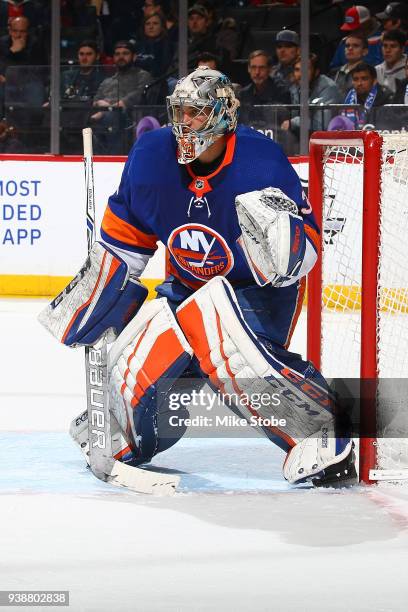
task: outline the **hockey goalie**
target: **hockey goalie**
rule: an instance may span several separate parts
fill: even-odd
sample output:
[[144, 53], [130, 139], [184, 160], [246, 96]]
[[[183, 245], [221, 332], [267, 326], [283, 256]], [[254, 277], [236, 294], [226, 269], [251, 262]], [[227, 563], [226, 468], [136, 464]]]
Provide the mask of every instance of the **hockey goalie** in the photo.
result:
[[[313, 365], [287, 349], [301, 309], [306, 275], [316, 261], [318, 231], [309, 202], [303, 195], [299, 179], [278, 145], [254, 130], [237, 124], [239, 104], [227, 76], [203, 66], [179, 81], [167, 104], [171, 127], [149, 132], [138, 140], [129, 155], [118, 190], [110, 197], [103, 219], [100, 234], [83, 269], [66, 290], [41, 313], [40, 320], [61, 342], [69, 346], [93, 345], [106, 332], [110, 343], [108, 366], [113, 455], [130, 466], [144, 465], [179, 439], [181, 432], [173, 438], [161, 437], [160, 419], [174, 381], [194, 370], [216, 391], [239, 399], [230, 408], [244, 418], [259, 417], [259, 430], [283, 450], [283, 475], [293, 485], [310, 479], [317, 485], [334, 485], [353, 481], [355, 476], [353, 446], [347, 426], [325, 380]], [[139, 280], [160, 239], [168, 251], [168, 276], [157, 288], [156, 300], [145, 302], [147, 291]], [[71, 433], [86, 455], [88, 432], [84, 416], [72, 423]], [[279, 395], [279, 405], [256, 407], [250, 397], [259, 392]], [[285, 427], [261, 424], [274, 415]]]

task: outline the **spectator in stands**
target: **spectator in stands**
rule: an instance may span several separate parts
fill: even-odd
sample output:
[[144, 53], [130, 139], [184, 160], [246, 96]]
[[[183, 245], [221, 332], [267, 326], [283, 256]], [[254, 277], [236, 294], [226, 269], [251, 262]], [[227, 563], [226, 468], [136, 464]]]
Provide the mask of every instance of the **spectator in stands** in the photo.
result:
[[404, 53], [407, 36], [402, 30], [389, 30], [384, 33], [382, 39], [382, 50], [384, 58], [384, 62], [376, 66], [377, 80], [379, 84], [386, 87], [394, 93], [396, 90], [396, 79], [403, 79], [405, 76], [405, 57]]
[[[342, 102], [342, 97], [334, 81], [326, 75], [320, 74], [320, 69], [318, 65], [318, 58], [316, 54], [311, 53], [309, 59], [309, 66], [308, 70], [309, 80], [309, 104], [319, 106], [333, 104], [338, 104]], [[291, 103], [295, 105], [300, 105], [301, 61], [299, 57], [294, 66], [294, 83], [290, 86]], [[327, 109], [317, 111], [312, 113], [311, 122], [311, 131], [326, 129], [331, 117], [331, 111]], [[284, 121], [281, 126], [282, 129], [290, 130], [297, 135], [300, 133], [300, 116], [296, 115], [289, 120]]]
[[395, 94], [392, 100], [393, 104], [404, 104], [408, 105], [408, 58], [406, 55], [405, 60], [405, 73], [404, 78], [396, 81], [396, 89]]
[[289, 86], [293, 81], [293, 73], [295, 63], [299, 57], [300, 48], [299, 45], [299, 36], [295, 31], [289, 30], [282, 30], [276, 34], [276, 55], [279, 62], [271, 67], [271, 76], [276, 76], [287, 82]]
[[345, 38], [345, 54], [347, 62], [341, 67], [332, 71], [330, 75], [336, 84], [343, 98], [344, 98], [347, 92], [352, 86], [351, 70], [367, 56], [368, 50], [368, 39], [364, 36], [352, 33]]
[[[71, 67], [62, 74], [61, 83], [61, 113], [60, 117], [61, 137], [61, 152], [65, 154], [77, 154], [81, 152], [82, 136], [82, 129], [88, 125], [92, 102], [100, 85], [106, 76], [105, 72], [99, 64], [99, 50], [95, 40], [85, 40], [79, 45], [77, 53], [78, 66]], [[43, 106], [49, 106], [48, 102]]]
[[153, 13], [144, 19], [143, 30], [143, 35], [139, 42], [137, 42], [135, 47], [137, 56], [136, 61], [136, 65], [147, 71], [155, 77], [165, 74], [173, 59], [175, 49], [174, 44], [168, 37], [166, 25], [164, 17], [159, 13]]
[[[100, 85], [94, 97], [94, 106], [102, 108], [115, 107], [124, 109], [134, 104], [141, 104], [143, 101], [143, 91], [146, 85], [152, 81], [151, 74], [133, 64], [136, 58], [135, 47], [127, 41], [120, 41], [116, 43], [114, 50], [114, 61], [116, 68], [116, 73], [111, 77], [104, 79]], [[99, 119], [103, 113], [97, 113], [98, 117], [94, 116], [95, 120]]]
[[218, 56], [212, 53], [204, 51], [198, 55], [196, 67], [207, 66], [211, 69], [215, 70], [219, 70], [219, 60]]
[[170, 39], [173, 43], [177, 41], [178, 32], [177, 31], [177, 20], [176, 18], [169, 9], [168, 3], [164, 2], [164, 0], [145, 0], [143, 6], [143, 14], [144, 20], [148, 17], [158, 14], [163, 18], [168, 35]]
[[41, 42], [32, 35], [29, 30], [30, 23], [27, 17], [17, 17], [10, 20], [8, 27], [8, 35], [4, 36], [0, 38], [0, 64], [4, 66], [33, 65], [45, 65], [49, 62], [45, 54]]
[[[348, 9], [345, 13], [345, 20], [340, 29], [344, 32], [362, 35], [368, 38], [368, 53], [366, 57], [366, 62], [375, 65], [380, 64], [383, 59], [381, 49], [381, 32], [379, 29], [379, 22], [371, 16], [369, 9], [364, 6], [356, 5]], [[336, 68], [346, 64], [345, 47], [345, 38], [343, 38], [336, 50], [329, 68]]]
[[288, 85], [277, 77], [272, 77], [269, 75], [272, 63], [270, 55], [265, 50], [257, 50], [250, 53], [248, 60], [248, 71], [252, 82], [241, 90], [239, 96], [242, 106], [246, 106], [270, 104], [290, 104], [291, 100]]
[[372, 108], [391, 103], [392, 97], [392, 92], [377, 83], [377, 73], [375, 67], [365, 62], [361, 62], [352, 69], [352, 87], [345, 97], [344, 104], [361, 105], [362, 109], [345, 109], [342, 114], [352, 120], [356, 129], [361, 129], [368, 124], [374, 124], [374, 114]]
[[207, 11], [203, 6], [196, 4], [189, 9], [188, 14], [188, 35], [189, 53], [198, 53], [204, 51], [216, 52], [216, 40], [214, 32], [211, 31]]
[[381, 22], [384, 32], [397, 29], [402, 30], [407, 34], [408, 28], [408, 8], [405, 2], [392, 2], [385, 7], [384, 11], [376, 14], [375, 17]]
[[[207, 13], [208, 27], [209, 31], [214, 32], [219, 28], [217, 22], [218, 20], [215, 5], [217, 4], [217, 0], [197, 0], [197, 2], [193, 1], [190, 3], [195, 5], [197, 4], [201, 6], [205, 9]], [[222, 4], [219, 1], [218, 4]]]
[[70, 68], [62, 74], [61, 91], [61, 98], [67, 100], [90, 101], [94, 99], [97, 89], [106, 76], [102, 68], [98, 65], [99, 57], [99, 51], [96, 41], [90, 40], [86, 40], [79, 44], [77, 55], [78, 59], [78, 66]]
[[[123, 153], [122, 130], [131, 124], [131, 106], [150, 102], [144, 96], [145, 87], [153, 81], [150, 74], [134, 64], [136, 57], [134, 46], [128, 41], [117, 41], [114, 50], [114, 61], [116, 68], [116, 74], [102, 81], [94, 97], [94, 106], [99, 109], [104, 109], [93, 114], [91, 118], [99, 131], [97, 136], [99, 152], [109, 154], [118, 154]], [[113, 108], [116, 112], [110, 112]]]
[[[10, 20], [8, 30], [9, 34], [0, 38], [0, 74], [1, 94], [6, 106], [14, 106], [41, 107], [46, 98], [45, 81], [46, 75], [43, 69], [37, 67], [44, 66], [47, 62], [41, 43], [29, 33], [29, 20], [25, 17], [17, 17]], [[25, 119], [29, 122], [30, 116]]]

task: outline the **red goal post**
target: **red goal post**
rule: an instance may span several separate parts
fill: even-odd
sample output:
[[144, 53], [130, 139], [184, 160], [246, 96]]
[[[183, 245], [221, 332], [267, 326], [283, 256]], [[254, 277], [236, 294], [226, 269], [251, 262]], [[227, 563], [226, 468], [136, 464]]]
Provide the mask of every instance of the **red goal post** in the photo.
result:
[[[393, 359], [399, 360], [395, 377], [401, 382], [408, 378], [408, 265], [403, 257], [404, 239], [408, 244], [408, 233], [403, 235], [408, 226], [408, 134], [382, 135], [374, 131], [353, 132], [316, 132], [311, 136], [309, 160], [309, 196], [321, 233], [320, 257], [308, 278], [308, 357], [325, 376], [361, 378], [359, 466], [360, 480], [368, 482], [385, 479], [408, 478], [408, 418], [403, 412], [403, 398], [393, 391]], [[396, 351], [388, 336], [395, 336], [395, 326], [404, 346]], [[388, 409], [388, 415], [380, 414], [382, 410]]]

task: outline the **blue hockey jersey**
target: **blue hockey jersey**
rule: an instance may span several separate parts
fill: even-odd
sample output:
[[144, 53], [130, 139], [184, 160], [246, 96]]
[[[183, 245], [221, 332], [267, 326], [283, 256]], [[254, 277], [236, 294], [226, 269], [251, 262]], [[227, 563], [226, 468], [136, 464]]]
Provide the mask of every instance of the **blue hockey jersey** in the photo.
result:
[[253, 282], [252, 274], [236, 242], [241, 233], [234, 204], [237, 195], [271, 186], [279, 188], [297, 203], [304, 221], [308, 247], [306, 253], [317, 250], [317, 228], [310, 206], [304, 196], [299, 178], [279, 146], [267, 137], [250, 128], [239, 126], [235, 133], [228, 135], [225, 155], [218, 168], [208, 176], [196, 176], [189, 165], [182, 165], [177, 162], [177, 143], [169, 127], [147, 133], [140, 138], [130, 152], [117, 192], [111, 196], [102, 222], [101, 235], [104, 241], [122, 254], [127, 252], [145, 265], [157, 247], [156, 242], [160, 239], [168, 249], [168, 272], [189, 288], [196, 289], [216, 275], [223, 275], [234, 285]]

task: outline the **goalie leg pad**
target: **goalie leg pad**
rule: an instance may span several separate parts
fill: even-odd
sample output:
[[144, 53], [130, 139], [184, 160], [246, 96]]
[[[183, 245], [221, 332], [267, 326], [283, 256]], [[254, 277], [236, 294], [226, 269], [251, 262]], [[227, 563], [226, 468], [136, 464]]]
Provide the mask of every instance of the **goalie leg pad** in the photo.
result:
[[[334, 400], [328, 389], [324, 388], [311, 378], [307, 378], [284, 363], [281, 355], [277, 357], [263, 346], [247, 325], [242, 315], [232, 288], [224, 278], [216, 277], [186, 300], [177, 310], [177, 318], [202, 368], [213, 384], [236, 403], [238, 410], [248, 418], [253, 417], [267, 435], [275, 441], [278, 435], [280, 446], [286, 450], [293, 449], [302, 440], [317, 433], [323, 427], [334, 427]], [[258, 399], [269, 394], [270, 401], [259, 406]], [[334, 451], [343, 457], [343, 450], [336, 447]], [[322, 470], [323, 461], [315, 474]], [[333, 457], [326, 459], [331, 462]]]
[[[160, 400], [168, 391], [174, 382], [187, 367], [191, 359], [192, 351], [164, 297], [146, 304], [138, 314], [125, 329], [112, 346], [108, 356], [108, 369], [110, 377], [110, 407], [127, 439], [130, 447], [137, 459], [137, 463], [142, 463], [150, 460], [158, 450], [159, 446], [157, 418], [160, 406]], [[160, 379], [160, 396], [159, 398], [157, 385]]]
[[139, 281], [130, 277], [127, 264], [110, 250], [97, 241], [93, 246], [88, 258], [79, 273], [69, 284], [39, 315], [39, 321], [62, 343], [68, 346], [79, 346], [94, 345], [106, 331], [110, 330], [107, 342], [112, 342], [137, 312], [147, 297], [148, 291]]

